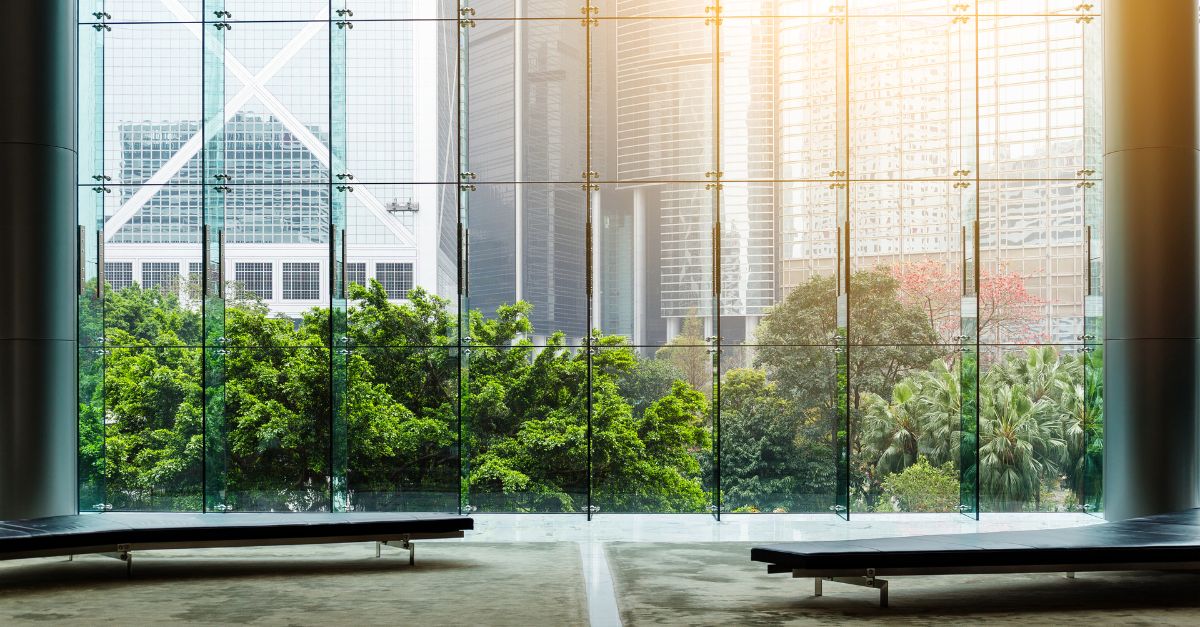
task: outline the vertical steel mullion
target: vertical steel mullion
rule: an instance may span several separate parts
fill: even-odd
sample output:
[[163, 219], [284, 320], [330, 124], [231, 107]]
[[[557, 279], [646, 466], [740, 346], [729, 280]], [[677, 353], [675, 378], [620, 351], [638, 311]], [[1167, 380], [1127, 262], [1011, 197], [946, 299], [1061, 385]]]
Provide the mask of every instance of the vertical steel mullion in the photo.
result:
[[973, 376], [974, 380], [973, 388], [975, 396], [973, 404], [974, 436], [974, 519], [979, 521], [981, 496], [980, 439], [980, 416], [981, 404], [980, 400], [981, 364], [979, 321], [981, 294], [980, 281], [981, 252], [979, 230], [982, 197], [981, 192], [980, 105], [980, 68], [979, 51], [980, 17], [978, 3], [975, 3], [973, 54], [974, 60], [974, 144], [975, 154], [974, 173], [974, 213], [975, 235], [973, 244], [974, 250], [974, 281], [975, 301], [974, 348], [975, 364]]
[[723, 342], [721, 321], [722, 269], [721, 214], [723, 166], [722, 145], [722, 119], [721, 28], [723, 21], [723, 8], [719, 0], [713, 8], [713, 36], [711, 53], [713, 77], [712, 101], [713, 105], [713, 189], [711, 214], [712, 218], [712, 300], [713, 340], [709, 349], [713, 377], [711, 398], [713, 478], [712, 508], [716, 520], [720, 520], [722, 504], [721, 489], [721, 437], [720, 420], [721, 416], [720, 387], [722, 346]]
[[457, 230], [457, 296], [458, 300], [456, 345], [458, 362], [457, 373], [456, 414], [457, 421], [458, 511], [460, 515], [469, 513], [468, 461], [464, 451], [464, 411], [468, 409], [466, 399], [469, 383], [469, 347], [464, 339], [470, 332], [469, 320], [468, 265], [468, 236], [462, 185], [466, 182], [463, 177], [465, 171], [463, 159], [467, 144], [466, 137], [468, 127], [464, 107], [465, 103], [464, 94], [466, 73], [463, 66], [465, 61], [463, 27], [461, 20], [466, 0], [458, 0], [455, 4], [455, 87], [455, 127], [456, 137], [455, 174], [455, 191]]
[[336, 235], [337, 231], [333, 211], [335, 192], [333, 182], [335, 175], [334, 169], [335, 159], [334, 155], [336, 142], [333, 114], [334, 82], [333, 63], [333, 32], [334, 0], [327, 0], [327, 26], [328, 30], [327, 43], [327, 122], [330, 130], [329, 145], [329, 169], [327, 187], [330, 206], [329, 237], [329, 294], [330, 313], [328, 329], [329, 352], [327, 363], [329, 382], [329, 402], [327, 458], [329, 481], [328, 490], [329, 512], [336, 512], [336, 500], [335, 487], [337, 480], [334, 464], [335, 454], [335, 436], [338, 408], [337, 403], [336, 356], [335, 318], [337, 314], [334, 301], [336, 284]]
[[592, 449], [594, 442], [593, 424], [594, 416], [593, 382], [594, 368], [594, 351], [599, 349], [594, 345], [592, 331], [594, 320], [594, 225], [592, 217], [592, 156], [591, 151], [592, 35], [593, 20], [590, 0], [587, 1], [584, 15], [585, 39], [585, 57], [584, 61], [585, 83], [585, 167], [583, 188], [585, 200], [585, 292], [586, 303], [585, 312], [585, 331], [586, 387], [586, 484], [587, 520], [591, 522], [594, 510], [593, 475], [593, 458]]
[[845, 364], [845, 410], [845, 450], [844, 470], [846, 482], [843, 497], [845, 501], [845, 520], [850, 521], [850, 506], [853, 423], [852, 419], [850, 367], [851, 307], [851, 203], [852, 189], [851, 185], [852, 163], [851, 118], [852, 120], [851, 91], [850, 16], [847, 4], [843, 24], [844, 65], [846, 114], [845, 119], [846, 145], [845, 193], [844, 252], [844, 287], [846, 299], [846, 324], [843, 342], [843, 360]]

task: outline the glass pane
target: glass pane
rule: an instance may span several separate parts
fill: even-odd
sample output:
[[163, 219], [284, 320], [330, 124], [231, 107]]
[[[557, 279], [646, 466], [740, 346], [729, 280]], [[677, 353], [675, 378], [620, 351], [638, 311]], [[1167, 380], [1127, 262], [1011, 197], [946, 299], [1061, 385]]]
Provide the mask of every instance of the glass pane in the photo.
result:
[[[105, 246], [103, 252], [103, 270], [107, 288], [105, 294], [105, 340], [109, 346], [130, 346], [142, 341], [164, 346], [199, 346], [201, 341], [200, 278], [203, 189], [194, 185], [157, 185], [153, 186], [118, 186], [113, 193], [105, 195]], [[127, 207], [141, 205], [133, 214], [126, 213]]]
[[464, 448], [470, 451], [469, 508], [483, 512], [585, 512], [588, 504], [588, 390], [586, 353], [558, 345], [535, 346], [526, 340], [517, 340], [518, 329], [529, 327], [524, 319], [515, 313], [496, 320], [473, 319], [471, 334], [475, 341], [470, 350], [470, 375], [468, 395], [463, 400]]
[[838, 388], [835, 346], [766, 346], [722, 346], [722, 373], [720, 393], [721, 471], [720, 475], [723, 511], [736, 513], [751, 512], [774, 513], [828, 513], [844, 502], [838, 491], [838, 470], [843, 458], [840, 453]]
[[[348, 286], [347, 295], [354, 300], [364, 300], [376, 288], [385, 299], [396, 303], [414, 299], [419, 291], [422, 298], [434, 299], [441, 315], [454, 316], [457, 310], [458, 203], [456, 186], [428, 184], [386, 185], [355, 185], [346, 196], [346, 223], [345, 228], [347, 265], [345, 276]], [[374, 338], [386, 345], [394, 345], [396, 340], [385, 337]], [[444, 324], [456, 325], [452, 318]], [[440, 330], [445, 337], [448, 330]]]
[[[112, 23], [131, 22], [198, 22], [204, 19], [202, 7], [203, 0], [172, 0], [164, 2], [163, 0], [93, 0], [89, 2], [80, 2], [82, 10], [86, 4], [102, 5], [102, 11], [110, 15], [105, 20]], [[94, 16], [81, 11], [81, 20], [87, 21]]]
[[79, 508], [80, 512], [103, 511], [107, 502], [105, 446], [104, 360], [106, 349], [94, 346], [90, 347], [81, 346], [79, 352], [79, 372], [78, 376], [79, 410], [78, 426], [79, 440], [78, 462]]
[[851, 266], [850, 331], [852, 344], [885, 345], [911, 345], [956, 342], [961, 334], [960, 309], [964, 286], [969, 230], [962, 223], [963, 205], [974, 205], [974, 190], [957, 187], [948, 181], [906, 182], [853, 184], [851, 188]]
[[700, 0], [655, 0], [650, 2], [642, 0], [591, 0], [590, 4], [598, 9], [595, 14], [601, 17], [636, 18], [655, 18], [667, 21], [671, 18], [686, 17], [702, 17], [711, 14], [710, 5], [718, 4]]
[[328, 185], [296, 185], [276, 186], [234, 185], [225, 193], [224, 268], [228, 306], [248, 309], [263, 308], [273, 315], [299, 319], [320, 309], [327, 318], [330, 296], [328, 264], [329, 256], [330, 195]]
[[982, 511], [1002, 512], [1078, 510], [1086, 501], [1086, 469], [1090, 456], [1088, 449], [1094, 442], [1086, 432], [1096, 430], [1095, 415], [1090, 410], [1085, 383], [1085, 364], [1088, 353], [1081, 353], [1078, 346], [1037, 346], [981, 347], [979, 451]]
[[1102, 12], [1103, 0], [1092, 0], [1082, 5], [1074, 0], [979, 0], [979, 11], [981, 15], [1043, 15], [1064, 14], [1097, 15]]
[[329, 22], [240, 23], [225, 34], [225, 78], [226, 104], [224, 172], [234, 184], [285, 184], [327, 182], [330, 178], [329, 130], [330, 126]]
[[965, 11], [959, 7], [955, 0], [853, 0], [850, 4], [851, 15], [922, 15], [930, 14], [946, 16]]
[[592, 451], [591, 460], [592, 500], [597, 512], [706, 512], [711, 510], [714, 479], [712, 403], [713, 349], [702, 347], [632, 347], [619, 345], [609, 337], [594, 354], [592, 369]]
[[346, 38], [345, 73], [346, 77], [347, 167], [357, 183], [456, 182], [458, 145], [457, 136], [457, 21], [358, 21], [353, 29], [343, 29], [336, 34]]
[[[584, 4], [571, 0], [536, 0], [532, 2], [528, 0], [464, 0], [461, 5], [474, 9], [474, 13], [469, 14], [470, 17], [489, 19], [540, 18], [572, 18], [581, 19], [582, 15], [580, 7]], [[591, 4], [596, 5], [597, 1]]]
[[775, 232], [779, 219], [776, 210], [776, 184], [768, 182], [724, 184], [720, 197], [720, 249], [721, 321], [722, 343], [731, 344], [755, 341], [752, 336], [759, 322], [776, 302], [776, 296], [782, 292], [777, 289]]
[[156, 208], [150, 195], [161, 184], [199, 184], [202, 176], [200, 152], [201, 144], [202, 84], [200, 58], [200, 29], [198, 25], [158, 24], [154, 25], [116, 25], [104, 35], [104, 122], [105, 172], [113, 185], [146, 187], [116, 191], [123, 199], [114, 213], [122, 223], [140, 214], [143, 219]]
[[[1084, 402], [1081, 407], [1076, 407], [1082, 414], [1074, 416], [1068, 430], [1068, 447], [1080, 445], [1080, 435], [1085, 451], [1081, 454], [1085, 459], [1082, 471], [1082, 482], [1081, 497], [1083, 511], [1102, 516], [1104, 509], [1103, 484], [1104, 460], [1104, 354], [1102, 345], [1090, 345], [1083, 348], [1083, 392]], [[1076, 470], [1074, 476], [1079, 478], [1080, 472]]]
[[[398, 2], [394, 0], [334, 0], [335, 18], [354, 20], [355, 31], [371, 20], [447, 19], [455, 22], [459, 18], [458, 9], [460, 2], [456, 0], [430, 0], [423, 2]], [[337, 14], [340, 4], [343, 9], [349, 7], [353, 12], [349, 14]], [[460, 3], [465, 6], [472, 3], [464, 1]]]
[[468, 34], [469, 53], [466, 70], [470, 77], [470, 88], [464, 95], [466, 102], [466, 131], [469, 137], [468, 159], [472, 173], [482, 182], [545, 182], [580, 181], [585, 168], [587, 108], [586, 67], [586, 30], [577, 19], [564, 20], [478, 20]]
[[979, 36], [979, 84], [980, 152], [982, 176], [987, 179], [1074, 179], [1081, 170], [1096, 167], [1096, 161], [1087, 159], [1088, 147], [1085, 119], [1096, 114], [1087, 110], [1085, 96], [1085, 40], [1093, 42], [1100, 25], [1069, 18], [1023, 17], [981, 18]]
[[581, 184], [559, 185], [520, 185], [478, 184], [469, 193], [468, 284], [472, 314], [495, 320], [507, 306], [516, 305], [521, 309], [519, 316], [528, 321], [521, 337], [533, 337], [540, 346], [556, 333], [562, 333], [566, 344], [580, 346], [587, 331], [587, 304], [584, 262], [586, 258], [585, 217], [586, 203]]
[[347, 483], [350, 511], [390, 511], [457, 512], [459, 498], [457, 389], [458, 385], [458, 358], [447, 349], [393, 348], [354, 348], [349, 357], [347, 440], [349, 444]]
[[[602, 19], [592, 30], [593, 67], [590, 108], [592, 121], [591, 158], [595, 179], [621, 182], [672, 181], [704, 182], [712, 180], [717, 168], [715, 149], [714, 28], [703, 19]], [[658, 8], [672, 3], [638, 3], [638, 12], [658, 12]]]
[[984, 183], [980, 192], [980, 303], [979, 336], [982, 342], [993, 344], [1027, 344], [1041, 342], [1076, 343], [1084, 333], [1084, 326], [1089, 256], [1083, 190], [1075, 180], [1060, 181], [1013, 181]]
[[961, 371], [962, 359], [957, 347], [928, 345], [874, 346], [852, 346], [849, 354], [851, 399], [854, 510], [885, 512], [956, 512], [960, 503], [960, 458], [962, 407]]
[[106, 486], [108, 503], [114, 510], [197, 511], [202, 507], [202, 489], [203, 389], [201, 385], [201, 350], [197, 348], [154, 348], [146, 341], [135, 347], [110, 349], [105, 357], [104, 369]]
[[[844, 57], [845, 25], [826, 18], [809, 19], [782, 19], [773, 21], [777, 28], [774, 48], [768, 45], [771, 39], [762, 37], [757, 28], [749, 29], [750, 43], [744, 45], [747, 52], [746, 64], [761, 68], [763, 54], [776, 55], [777, 93], [777, 117], [773, 126], [757, 124], [754, 135], [745, 139], [747, 153], [743, 165], [730, 159], [731, 142], [736, 138], [729, 114], [730, 94], [727, 86], [722, 91], [723, 170], [727, 179], [742, 178], [737, 172], [740, 166], [750, 178], [751, 166], [762, 159], [762, 153], [756, 147], [773, 140], [777, 171], [770, 178], [801, 180], [845, 178], [844, 150], [841, 146], [845, 139], [845, 61]], [[747, 81], [742, 86], [742, 98], [757, 96], [751, 102], [763, 99], [759, 94], [760, 83]], [[726, 61], [723, 73], [727, 82], [740, 76], [741, 68]], [[734, 118], [732, 122], [742, 124], [741, 118]]]
[[[225, 19], [240, 21], [287, 21], [291, 22], [303, 20], [329, 20], [329, 0], [222, 0], [226, 11], [230, 13]], [[206, 19], [214, 19], [206, 16]]]
[[238, 312], [230, 319], [228, 330], [232, 344], [247, 347], [226, 349], [224, 386], [228, 456], [228, 489], [226, 506], [235, 511], [266, 511], [283, 512], [330, 511], [329, 463], [330, 421], [330, 352], [323, 344], [329, 332], [303, 323], [297, 329], [290, 321], [273, 319], [249, 312]]
[[959, 491], [959, 511], [970, 518], [978, 519], [979, 513], [979, 370], [979, 350], [977, 342], [958, 347], [960, 358], [958, 373], [960, 396], [960, 411], [958, 453]]
[[701, 184], [665, 184], [633, 186], [603, 184], [592, 196], [594, 234], [592, 243], [594, 296], [592, 305], [594, 325], [607, 335], [620, 335], [640, 346], [685, 346], [707, 345], [716, 331], [712, 314], [713, 286], [712, 276], [713, 260], [712, 236], [714, 193]]
[[854, 19], [849, 22], [850, 58], [850, 178], [856, 179], [895, 180], [968, 178], [975, 176], [975, 24], [965, 18], [949, 20], [944, 16]]

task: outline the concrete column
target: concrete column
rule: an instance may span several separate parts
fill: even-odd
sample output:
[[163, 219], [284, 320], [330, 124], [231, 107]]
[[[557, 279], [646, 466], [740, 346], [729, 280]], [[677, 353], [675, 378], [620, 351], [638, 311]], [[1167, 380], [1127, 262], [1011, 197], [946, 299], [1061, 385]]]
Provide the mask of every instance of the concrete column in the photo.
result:
[[1194, 0], [1108, 0], [1104, 6], [1105, 155], [1103, 175], [1105, 187], [1105, 464], [1105, 516], [1113, 520], [1196, 507], [1200, 502], [1200, 430], [1197, 418], [1197, 340], [1200, 327], [1200, 299], [1197, 203], [1197, 8]]
[[4, 15], [10, 27], [0, 39], [0, 82], [8, 91], [0, 101], [0, 241], [0, 431], [0, 520], [76, 513], [77, 404], [76, 291], [77, 269], [76, 234], [77, 2], [73, 0], [7, 3]]

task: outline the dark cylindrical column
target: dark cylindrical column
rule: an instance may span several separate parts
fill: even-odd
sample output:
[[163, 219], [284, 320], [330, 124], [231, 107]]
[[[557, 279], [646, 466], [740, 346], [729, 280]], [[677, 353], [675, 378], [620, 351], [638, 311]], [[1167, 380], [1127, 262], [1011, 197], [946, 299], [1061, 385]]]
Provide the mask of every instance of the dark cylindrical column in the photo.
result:
[[1113, 520], [1196, 507], [1200, 502], [1200, 427], [1197, 410], [1197, 340], [1200, 327], [1200, 257], [1197, 209], [1197, 7], [1194, 0], [1106, 0], [1103, 9], [1105, 105], [1105, 231], [1104, 252], [1105, 284], [1105, 516]]
[[5, 19], [10, 26], [0, 38], [0, 82], [7, 90], [0, 102], [0, 268], [0, 482], [0, 520], [76, 513], [77, 386], [76, 309], [76, 166], [77, 0], [43, 0], [5, 4]]

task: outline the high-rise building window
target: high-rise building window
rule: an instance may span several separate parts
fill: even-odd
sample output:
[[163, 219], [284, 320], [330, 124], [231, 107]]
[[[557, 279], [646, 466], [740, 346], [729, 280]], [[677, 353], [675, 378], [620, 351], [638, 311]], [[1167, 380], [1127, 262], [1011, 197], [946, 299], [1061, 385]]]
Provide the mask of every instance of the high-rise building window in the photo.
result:
[[141, 276], [143, 289], [161, 289], [165, 291], [173, 291], [178, 289], [180, 276], [180, 264], [176, 262], [143, 262]]
[[391, 299], [404, 299], [408, 297], [408, 292], [413, 288], [413, 262], [385, 262], [376, 264], [376, 278]]
[[273, 298], [273, 264], [269, 262], [237, 262], [235, 266], [235, 281], [248, 293], [253, 294], [264, 300], [269, 300]]
[[133, 266], [132, 262], [105, 262], [105, 279], [112, 290], [119, 290], [127, 288], [131, 286], [133, 281]]
[[320, 295], [320, 264], [316, 262], [283, 262], [283, 298], [289, 300], [317, 300]]
[[353, 262], [347, 264], [346, 279], [349, 284], [357, 284], [365, 286], [367, 284], [366, 273], [366, 262]]

